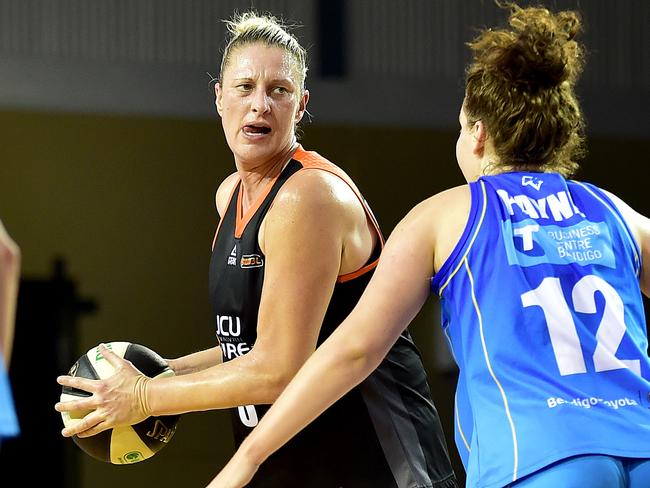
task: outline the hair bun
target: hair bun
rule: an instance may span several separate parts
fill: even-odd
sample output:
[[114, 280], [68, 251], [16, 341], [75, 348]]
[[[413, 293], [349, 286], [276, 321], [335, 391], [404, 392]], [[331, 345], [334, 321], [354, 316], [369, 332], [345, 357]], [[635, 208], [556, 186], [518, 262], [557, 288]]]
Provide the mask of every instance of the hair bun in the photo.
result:
[[580, 45], [573, 39], [580, 31], [580, 20], [577, 13], [568, 11], [555, 14], [544, 8], [529, 8], [523, 9], [513, 4], [508, 6], [513, 10], [508, 21], [512, 29], [492, 32], [487, 36], [482, 36], [472, 44], [476, 61], [490, 66], [515, 86], [520, 86], [528, 91], [551, 88], [567, 81], [574, 83], [582, 69], [582, 51]]

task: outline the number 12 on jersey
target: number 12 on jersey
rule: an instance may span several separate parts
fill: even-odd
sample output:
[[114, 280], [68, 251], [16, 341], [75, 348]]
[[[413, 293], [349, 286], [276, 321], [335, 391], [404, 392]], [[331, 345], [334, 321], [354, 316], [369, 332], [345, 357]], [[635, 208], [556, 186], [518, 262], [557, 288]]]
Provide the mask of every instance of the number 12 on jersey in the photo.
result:
[[[624, 320], [624, 304], [616, 290], [603, 279], [595, 275], [586, 275], [574, 285], [571, 294], [574, 312], [590, 314], [597, 313], [595, 294], [600, 291], [605, 300], [604, 311], [596, 333], [597, 344], [593, 356], [595, 371], [600, 372], [628, 368], [640, 376], [640, 360], [625, 360], [617, 358], [615, 354], [625, 334], [626, 328]], [[562, 376], [588, 372], [586, 366], [572, 311], [563, 294], [559, 278], [553, 277], [546, 277], [537, 288], [521, 295], [521, 300], [524, 307], [538, 306], [542, 309], [548, 329], [557, 365]]]

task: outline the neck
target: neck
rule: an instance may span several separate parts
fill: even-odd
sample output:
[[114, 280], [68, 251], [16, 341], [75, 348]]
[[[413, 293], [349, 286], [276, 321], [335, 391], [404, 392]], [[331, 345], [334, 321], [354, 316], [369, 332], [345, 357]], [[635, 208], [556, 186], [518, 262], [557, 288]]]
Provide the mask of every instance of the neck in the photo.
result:
[[242, 183], [242, 200], [244, 211], [255, 202], [259, 194], [265, 190], [270, 182], [280, 174], [297, 148], [299, 144], [294, 140], [286, 149], [271, 159], [261, 163], [250, 165], [243, 163], [237, 163], [237, 170]]

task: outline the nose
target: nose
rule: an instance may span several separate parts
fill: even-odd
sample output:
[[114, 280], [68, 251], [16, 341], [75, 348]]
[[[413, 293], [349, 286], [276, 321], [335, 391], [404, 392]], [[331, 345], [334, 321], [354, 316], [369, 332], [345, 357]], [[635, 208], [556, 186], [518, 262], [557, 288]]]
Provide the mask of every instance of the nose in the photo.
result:
[[251, 106], [252, 111], [256, 113], [261, 114], [268, 112], [270, 108], [269, 98], [265, 90], [261, 89], [257, 89], [253, 95]]

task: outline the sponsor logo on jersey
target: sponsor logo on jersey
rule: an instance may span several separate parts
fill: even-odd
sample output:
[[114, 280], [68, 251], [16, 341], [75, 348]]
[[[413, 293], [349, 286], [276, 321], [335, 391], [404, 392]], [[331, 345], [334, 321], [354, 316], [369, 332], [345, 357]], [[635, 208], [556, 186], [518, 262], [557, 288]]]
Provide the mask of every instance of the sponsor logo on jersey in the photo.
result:
[[250, 351], [251, 347], [245, 342], [234, 343], [222, 341], [220, 345], [221, 347], [223, 356], [227, 360], [233, 359], [237, 357], [242, 356]]
[[542, 225], [531, 219], [526, 219], [516, 223], [502, 222], [502, 230], [509, 264], [527, 267], [545, 263], [558, 264], [576, 264], [584, 266], [597, 264], [611, 268], [616, 266], [611, 235], [607, 226], [604, 222], [592, 222], [588, 220], [584, 220], [575, 225], [562, 227], [554, 225]]
[[633, 407], [639, 406], [639, 403], [635, 399], [626, 397], [614, 399], [605, 399], [597, 397], [588, 397], [567, 399], [559, 397], [550, 397], [546, 400], [548, 408], [553, 408], [564, 405], [580, 407], [587, 409], [599, 406], [610, 408], [616, 410], [620, 408]]
[[216, 315], [216, 321], [217, 333], [220, 338], [225, 337], [239, 337], [241, 333], [241, 322], [239, 317], [235, 316], [235, 317], [224, 315]]
[[232, 250], [229, 257], [228, 256], [227, 264], [232, 266], [236, 266], [237, 254], [237, 252], [236, 245], [235, 245]]
[[262, 267], [264, 264], [262, 257], [256, 254], [250, 254], [248, 255], [243, 255], [240, 264], [241, 268], [253, 268]]
[[223, 356], [227, 360], [229, 360], [243, 355], [250, 351], [251, 347], [241, 337], [242, 329], [241, 320], [238, 316], [216, 315], [216, 334], [219, 340]]
[[522, 186], [531, 186], [537, 190], [539, 191], [543, 183], [543, 180], [534, 177], [529, 175], [526, 175], [522, 177], [522, 181], [521, 182]]

